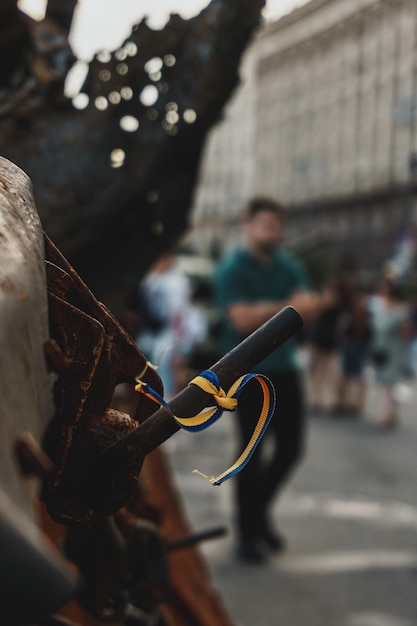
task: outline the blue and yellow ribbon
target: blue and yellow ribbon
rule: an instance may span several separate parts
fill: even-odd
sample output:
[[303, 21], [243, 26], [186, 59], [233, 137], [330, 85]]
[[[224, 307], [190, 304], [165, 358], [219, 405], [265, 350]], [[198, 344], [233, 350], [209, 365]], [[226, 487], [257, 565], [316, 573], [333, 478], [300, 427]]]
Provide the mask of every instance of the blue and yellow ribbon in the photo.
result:
[[192, 417], [178, 417], [174, 415], [170, 407], [163, 397], [141, 380], [137, 380], [136, 390], [156, 402], [169, 413], [181, 428], [193, 432], [204, 430], [217, 421], [225, 411], [234, 412], [238, 405], [238, 401], [244, 387], [251, 379], [255, 379], [260, 385], [263, 393], [263, 400], [260, 414], [253, 433], [245, 449], [233, 465], [224, 472], [215, 477], [208, 477], [197, 470], [193, 470], [208, 479], [212, 485], [219, 485], [242, 470], [251, 458], [265, 431], [275, 410], [276, 398], [274, 387], [269, 379], [264, 375], [252, 373], [247, 374], [239, 378], [231, 387], [227, 393], [221, 388], [219, 380], [216, 374], [210, 370], [205, 370], [188, 383], [197, 386], [212, 396], [215, 401], [215, 406], [211, 407]]

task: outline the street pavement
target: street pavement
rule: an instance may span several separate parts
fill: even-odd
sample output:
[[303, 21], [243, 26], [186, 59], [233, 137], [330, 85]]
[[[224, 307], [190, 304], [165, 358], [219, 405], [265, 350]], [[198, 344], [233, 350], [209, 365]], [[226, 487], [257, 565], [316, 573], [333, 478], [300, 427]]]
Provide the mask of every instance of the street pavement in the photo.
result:
[[372, 373], [368, 373], [370, 385], [365, 416], [360, 419], [338, 418], [323, 414], [309, 415], [306, 456], [274, 506], [274, 519], [288, 542], [287, 551], [260, 565], [244, 565], [236, 559], [233, 520], [234, 479], [215, 488], [191, 471], [196, 468], [208, 475], [220, 473], [237, 457], [233, 416], [226, 413], [217, 424], [201, 434], [181, 432], [165, 444], [190, 521], [197, 532], [224, 524], [228, 529], [226, 537], [206, 542], [202, 549], [207, 561], [214, 587], [220, 592], [236, 626], [413, 626], [417, 624], [417, 380], [408, 381], [402, 389], [402, 421], [397, 429], [387, 432], [377, 423], [382, 401], [372, 382]]

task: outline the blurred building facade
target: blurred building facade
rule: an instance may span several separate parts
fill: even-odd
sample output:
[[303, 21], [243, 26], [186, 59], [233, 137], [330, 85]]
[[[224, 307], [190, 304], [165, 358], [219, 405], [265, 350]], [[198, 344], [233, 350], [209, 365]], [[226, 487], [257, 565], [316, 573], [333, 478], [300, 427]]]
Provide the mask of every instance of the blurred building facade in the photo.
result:
[[255, 58], [251, 49], [244, 59], [241, 70], [241, 84], [226, 108], [223, 120], [218, 123], [210, 134], [206, 143], [199, 183], [196, 190], [194, 207], [192, 215], [193, 223], [192, 238], [195, 246], [204, 253], [210, 255], [222, 250], [227, 242], [229, 247], [235, 245], [239, 236], [237, 226], [241, 216], [242, 206], [251, 194], [255, 184], [255, 137], [257, 120], [255, 113], [257, 105], [256, 88], [256, 70], [253, 66]]
[[200, 249], [209, 250], [213, 243], [227, 247], [236, 243], [239, 214], [246, 200], [253, 193], [269, 194], [284, 201], [289, 207], [289, 238], [295, 241], [299, 238], [323, 238], [338, 246], [361, 242], [375, 248], [375, 254], [382, 254], [402, 226], [414, 227], [415, 156], [417, 152], [417, 3], [413, 0], [313, 0], [274, 23], [264, 26], [248, 52], [244, 67], [244, 81], [227, 110], [225, 118], [212, 132], [205, 152], [193, 215], [195, 239]]

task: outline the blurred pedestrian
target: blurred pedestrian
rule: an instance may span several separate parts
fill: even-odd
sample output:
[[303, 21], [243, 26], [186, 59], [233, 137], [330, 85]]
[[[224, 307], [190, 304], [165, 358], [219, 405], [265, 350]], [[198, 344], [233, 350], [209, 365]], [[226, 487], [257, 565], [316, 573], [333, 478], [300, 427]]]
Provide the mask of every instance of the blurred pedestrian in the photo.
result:
[[367, 293], [358, 285], [356, 276], [346, 274], [340, 290], [344, 313], [341, 330], [340, 367], [341, 372], [339, 381], [338, 400], [335, 409], [335, 415], [358, 417], [364, 413], [367, 390], [367, 382], [365, 370], [368, 356], [371, 336], [371, 323], [368, 305]]
[[[293, 305], [306, 321], [317, 314], [327, 302], [317, 294], [311, 292], [309, 281], [302, 266], [296, 258], [282, 247], [284, 207], [270, 198], [254, 198], [249, 202], [244, 227], [245, 244], [223, 258], [218, 267], [215, 283], [218, 303], [224, 314], [223, 352], [228, 351], [287, 305]], [[284, 549], [284, 539], [272, 523], [270, 511], [274, 496], [283, 486], [302, 454], [304, 433], [304, 402], [302, 384], [296, 356], [296, 339], [290, 339], [255, 368], [256, 372], [264, 374], [272, 381], [277, 393], [277, 407], [267, 432], [273, 439], [273, 453], [266, 458], [262, 441], [254, 452], [250, 462], [237, 476], [237, 525], [239, 537], [238, 556], [247, 562], [262, 562], [268, 550], [278, 551]], [[258, 385], [249, 383], [240, 397], [237, 422], [241, 445], [246, 445], [253, 431], [260, 411], [261, 401]]]
[[410, 334], [410, 326], [408, 305], [400, 300], [400, 286], [397, 281], [391, 278], [384, 278], [380, 284], [377, 296], [373, 301], [371, 313], [372, 327], [372, 340], [371, 351], [372, 359], [375, 370], [375, 379], [383, 393], [384, 407], [381, 422], [385, 428], [394, 428], [400, 420], [398, 400], [395, 393], [396, 385], [404, 378], [406, 363], [406, 352], [407, 344]]
[[339, 381], [339, 361], [341, 337], [341, 324], [344, 312], [338, 289], [338, 285], [332, 281], [330, 288], [334, 293], [335, 300], [333, 305], [327, 308], [312, 322], [308, 336], [310, 351], [309, 365], [307, 374], [309, 392], [310, 406], [313, 413], [322, 413], [327, 410], [333, 411], [338, 399]]
[[412, 379], [416, 377], [417, 355], [417, 297], [414, 292], [410, 297], [408, 302], [409, 306], [409, 336], [407, 350], [407, 357], [406, 374], [408, 379]]
[[196, 333], [195, 322], [189, 328], [188, 316], [193, 314], [191, 302], [191, 288], [189, 279], [175, 264], [175, 254], [169, 250], [161, 256], [151, 270], [139, 284], [129, 307], [136, 315], [136, 326], [135, 339], [139, 347], [151, 363], [157, 367], [164, 387], [164, 395], [168, 400], [187, 384], [187, 355], [195, 338], [192, 334]]

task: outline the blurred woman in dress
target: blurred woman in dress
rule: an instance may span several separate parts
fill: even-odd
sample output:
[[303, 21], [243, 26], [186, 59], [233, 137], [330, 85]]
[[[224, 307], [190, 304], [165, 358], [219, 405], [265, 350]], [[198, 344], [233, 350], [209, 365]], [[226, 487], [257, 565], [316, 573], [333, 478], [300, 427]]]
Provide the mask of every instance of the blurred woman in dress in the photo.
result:
[[373, 300], [371, 310], [372, 335], [371, 350], [372, 359], [375, 370], [375, 381], [380, 387], [384, 397], [384, 408], [381, 420], [382, 425], [387, 428], [394, 428], [398, 423], [400, 418], [399, 411], [399, 405], [395, 393], [396, 385], [404, 378], [407, 352], [407, 344], [410, 332], [410, 326], [408, 305], [400, 300], [400, 287], [396, 281], [388, 278], [384, 278], [376, 296]]

